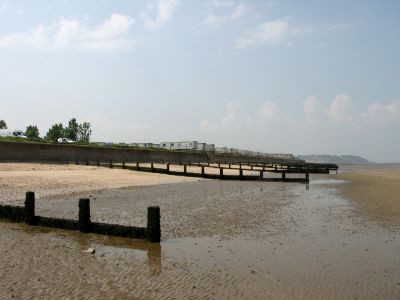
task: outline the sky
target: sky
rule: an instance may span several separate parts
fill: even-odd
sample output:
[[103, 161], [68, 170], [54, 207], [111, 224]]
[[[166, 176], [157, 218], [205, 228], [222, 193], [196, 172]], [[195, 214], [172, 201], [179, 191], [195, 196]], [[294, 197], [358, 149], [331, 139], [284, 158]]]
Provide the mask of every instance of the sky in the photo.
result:
[[318, 154], [348, 154], [359, 155], [376, 162], [400, 162], [400, 1], [338, 0], [271, 1], [209, 0], [155, 0], [151, 1], [103, 0], [0, 0], [0, 119], [5, 119], [10, 129], [24, 129], [29, 125], [37, 125], [42, 136], [54, 122], [66, 124], [73, 116], [80, 122], [87, 121], [92, 123], [92, 141], [123, 142], [150, 142], [196, 140], [218, 145], [271, 153]]

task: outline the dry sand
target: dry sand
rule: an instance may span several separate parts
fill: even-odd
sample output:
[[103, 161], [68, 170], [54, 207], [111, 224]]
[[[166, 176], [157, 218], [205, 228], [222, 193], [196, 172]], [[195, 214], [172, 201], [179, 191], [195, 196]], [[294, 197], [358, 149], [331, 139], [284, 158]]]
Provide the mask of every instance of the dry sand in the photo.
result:
[[338, 178], [348, 180], [350, 183], [343, 185], [343, 196], [353, 199], [358, 204], [360, 209], [364, 210], [368, 214], [374, 217], [378, 220], [386, 220], [398, 223], [400, 222], [400, 169], [389, 169], [387, 170], [371, 170], [360, 172], [349, 172], [343, 173], [337, 176]]
[[[79, 166], [17, 165], [10, 172], [3, 169], [12, 165], [0, 165], [1, 173], [0, 184], [7, 195], [22, 195], [27, 188], [38, 191], [37, 214], [77, 218], [77, 198], [81, 196], [90, 197], [92, 219], [96, 221], [144, 226], [147, 205], [161, 205], [162, 244], [28, 226], [0, 221], [0, 299], [7, 299], [210, 299], [400, 299], [400, 230], [372, 220], [369, 214], [358, 209], [358, 202], [340, 197], [338, 185], [328, 176], [323, 176], [324, 180], [312, 180], [310, 184], [205, 180], [199, 181], [183, 177], [176, 178], [154, 174]], [[147, 178], [147, 184], [164, 183], [143, 187], [135, 187], [133, 178], [140, 182]], [[97, 249], [94, 255], [82, 252], [91, 247]], [[7, 175], [16, 172], [20, 171], [11, 180]], [[72, 182], [74, 192], [70, 193], [68, 189]], [[185, 182], [164, 184], [176, 180]], [[106, 184], [116, 184], [113, 189]]]
[[121, 188], [124, 187], [136, 187], [183, 182], [189, 182], [198, 181], [198, 179], [176, 176], [138, 172], [119, 169], [110, 169], [102, 167], [73, 165], [37, 164], [13, 163], [0, 163], [0, 188], [1, 190], [0, 201], [12, 202], [23, 199], [25, 191], [36, 191], [38, 198], [51, 198], [91, 191], [96, 190]]

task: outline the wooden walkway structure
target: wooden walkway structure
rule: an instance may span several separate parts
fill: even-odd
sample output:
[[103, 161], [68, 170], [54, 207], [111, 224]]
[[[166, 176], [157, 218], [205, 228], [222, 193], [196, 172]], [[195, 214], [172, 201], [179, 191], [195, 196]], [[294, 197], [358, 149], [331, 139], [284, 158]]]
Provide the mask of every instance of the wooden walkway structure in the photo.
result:
[[[174, 164], [169, 162], [161, 163], [147, 162], [149, 163], [138, 162], [134, 164], [108, 162], [107, 164], [97, 162], [97, 166], [107, 166], [111, 168], [116, 167], [137, 171], [166, 174], [180, 176], [195, 177], [211, 179], [230, 180], [265, 181], [302, 182], [309, 183], [309, 174], [330, 174], [331, 171], [337, 171], [339, 167], [335, 164], [300, 163], [265, 163], [265, 164], [246, 162], [238, 163], [219, 163], [183, 162]], [[299, 174], [300, 176], [293, 177], [293, 174]]]

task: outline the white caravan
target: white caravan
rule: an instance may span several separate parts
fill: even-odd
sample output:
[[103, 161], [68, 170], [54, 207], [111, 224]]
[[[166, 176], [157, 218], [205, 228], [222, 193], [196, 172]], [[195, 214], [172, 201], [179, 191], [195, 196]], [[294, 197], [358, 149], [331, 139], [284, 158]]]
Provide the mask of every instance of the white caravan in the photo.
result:
[[22, 130], [14, 130], [4, 129], [0, 129], [0, 136], [3, 137], [12, 137], [27, 138]]

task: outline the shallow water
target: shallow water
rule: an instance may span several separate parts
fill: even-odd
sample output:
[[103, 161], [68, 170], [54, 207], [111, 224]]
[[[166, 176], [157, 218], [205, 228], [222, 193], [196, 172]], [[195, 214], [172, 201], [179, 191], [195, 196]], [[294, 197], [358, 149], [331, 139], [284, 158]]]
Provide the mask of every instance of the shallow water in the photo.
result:
[[[0, 222], [0, 253], [2, 258], [0, 266], [0, 298], [69, 298], [190, 299], [398, 299], [400, 295], [400, 228], [379, 226], [357, 210], [352, 202], [341, 197], [335, 187], [341, 183], [320, 175], [308, 185], [293, 183], [206, 181], [139, 188], [130, 188], [84, 193], [78, 197], [91, 197], [92, 220], [104, 222], [145, 226], [147, 205], [161, 205], [163, 242], [159, 245], [138, 241], [32, 227], [4, 222]], [[77, 216], [77, 195], [66, 195], [55, 200], [42, 199], [39, 194], [37, 214], [72, 218]], [[93, 246], [96, 250], [94, 256], [81, 251]]]

